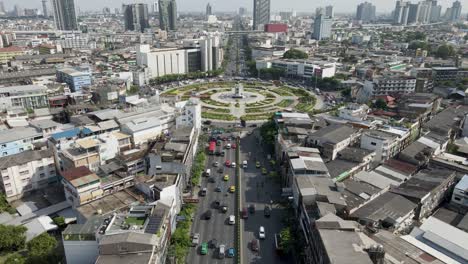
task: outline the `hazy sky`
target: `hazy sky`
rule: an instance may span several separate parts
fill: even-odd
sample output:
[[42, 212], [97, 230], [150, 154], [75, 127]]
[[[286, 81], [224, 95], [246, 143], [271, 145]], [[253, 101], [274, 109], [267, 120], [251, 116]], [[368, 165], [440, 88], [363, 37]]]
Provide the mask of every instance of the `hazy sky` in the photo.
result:
[[[314, 11], [316, 7], [330, 4], [335, 7], [335, 12], [342, 12], [351, 13], [355, 12], [357, 5], [365, 0], [271, 0], [272, 4], [272, 11], [288, 10], [305, 11], [309, 12]], [[253, 0], [176, 0], [180, 11], [204, 11], [207, 3], [210, 2], [213, 6], [214, 11], [233, 11], [242, 6], [247, 7], [250, 12], [253, 6]], [[138, 2], [151, 3], [151, 0], [75, 0], [75, 4], [83, 10], [99, 10], [106, 6], [111, 8], [120, 7], [122, 3], [131, 3]], [[0, 0], [3, 1], [7, 9], [12, 9], [15, 3], [23, 7], [36, 8], [41, 8], [41, 0]], [[390, 12], [394, 9], [396, 0], [366, 0], [375, 4], [378, 12]], [[444, 13], [446, 7], [450, 6], [454, 0], [441, 0], [437, 1], [442, 5]], [[464, 12], [468, 11], [468, 0], [461, 0]], [[416, 0], [412, 0], [412, 2], [419, 2]]]

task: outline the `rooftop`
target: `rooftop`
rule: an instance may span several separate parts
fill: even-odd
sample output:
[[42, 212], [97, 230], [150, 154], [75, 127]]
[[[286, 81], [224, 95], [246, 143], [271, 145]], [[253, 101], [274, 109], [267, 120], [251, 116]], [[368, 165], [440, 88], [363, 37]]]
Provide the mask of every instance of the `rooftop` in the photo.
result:
[[335, 144], [343, 141], [348, 138], [353, 134], [356, 133], [356, 129], [350, 126], [345, 125], [333, 124], [331, 125], [323, 128], [315, 132], [310, 134], [310, 137], [317, 138], [322, 138], [325, 142], [322, 143], [331, 143]]
[[81, 166], [81, 167], [69, 169], [69, 170], [62, 172], [62, 176], [75, 187], [78, 187], [99, 181], [99, 177], [94, 173], [90, 171], [87, 167], [83, 166]]
[[20, 140], [32, 138], [42, 137], [42, 133], [41, 133], [36, 129], [32, 127], [23, 127], [19, 128], [16, 128], [0, 131], [0, 144], [7, 143]]
[[18, 166], [32, 161], [39, 160], [46, 158], [50, 158], [54, 156], [52, 150], [29, 150], [21, 153], [16, 154], [4, 157], [0, 157], [0, 169], [5, 169], [14, 166]]

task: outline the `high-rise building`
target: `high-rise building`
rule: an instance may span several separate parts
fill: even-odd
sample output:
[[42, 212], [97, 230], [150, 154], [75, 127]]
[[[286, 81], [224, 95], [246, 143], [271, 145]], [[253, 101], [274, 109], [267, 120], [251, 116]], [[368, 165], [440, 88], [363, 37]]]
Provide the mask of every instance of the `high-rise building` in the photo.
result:
[[330, 38], [331, 34], [332, 24], [332, 19], [323, 15], [319, 15], [315, 18], [314, 23], [313, 38], [317, 40], [327, 39]]
[[373, 4], [368, 2], [364, 2], [364, 3], [359, 4], [357, 8], [356, 19], [365, 23], [368, 22], [373, 21], [375, 20], [376, 8]]
[[14, 8], [14, 15], [18, 17], [26, 16], [25, 15], [25, 13], [23, 8], [17, 5], [15, 5]]
[[156, 1], [151, 4], [152, 14], [157, 14], [159, 11], [159, 6], [158, 1]]
[[431, 10], [430, 17], [429, 21], [432, 22], [439, 22], [441, 17], [441, 13], [442, 7], [439, 5], [437, 5], [437, 0], [427, 0], [431, 2]]
[[325, 7], [325, 16], [332, 18], [334, 17], [334, 13], [333, 6], [331, 5], [329, 5]]
[[396, 2], [396, 5], [394, 13], [394, 23], [396, 24], [403, 25], [407, 25], [408, 16], [409, 12], [409, 8], [410, 2], [401, 1], [401, 0]]
[[460, 1], [454, 1], [452, 5], [450, 15], [450, 21], [455, 22], [453, 21], [458, 21], [460, 19], [462, 7]]
[[54, 19], [56, 26], [57, 30], [78, 30], [78, 28], [75, 11], [75, 7], [74, 0], [52, 0], [52, 2], [54, 13]]
[[418, 22], [419, 15], [420, 11], [420, 5], [418, 4], [410, 4], [409, 8], [409, 12], [408, 17], [407, 24], [413, 24]]
[[145, 28], [149, 28], [148, 9], [147, 4], [138, 3], [138, 4], [123, 5], [122, 9], [123, 9], [125, 25], [125, 29], [131, 31], [137, 31], [144, 32]]
[[325, 11], [323, 7], [317, 7], [315, 13], [315, 17], [317, 17], [321, 15], [325, 15]]
[[242, 16], [246, 15], [247, 13], [247, 9], [244, 7], [240, 7], [239, 10], [239, 15]]
[[268, 24], [270, 21], [270, 0], [254, 0], [253, 15], [253, 29], [256, 30], [263, 27], [264, 24]]
[[159, 16], [160, 28], [167, 31], [170, 30], [176, 30], [177, 24], [177, 5], [175, 0], [160, 0], [159, 3]]
[[3, 1], [0, 1], [0, 13], [4, 13], [2, 14], [6, 13], [6, 12]]
[[212, 7], [210, 3], [208, 3], [206, 7], [206, 15], [207, 17], [213, 14], [212, 11]]
[[49, 14], [47, 4], [47, 0], [42, 0], [42, 4], [43, 14], [44, 17], [49, 17]]

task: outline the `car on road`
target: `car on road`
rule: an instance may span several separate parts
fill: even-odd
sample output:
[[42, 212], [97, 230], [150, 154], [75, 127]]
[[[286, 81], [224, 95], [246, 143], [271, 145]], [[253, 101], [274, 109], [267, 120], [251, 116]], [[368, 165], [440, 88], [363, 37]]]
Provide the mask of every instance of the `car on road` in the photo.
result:
[[252, 203], [249, 207], [249, 212], [252, 214], [256, 213], [255, 212], [255, 205], [253, 204]]
[[221, 146], [222, 142], [222, 141], [218, 139], [216, 142], [216, 146]]
[[208, 244], [209, 248], [216, 248], [217, 246], [217, 240], [215, 239], [211, 239], [213, 240], [210, 240]]
[[224, 174], [223, 180], [225, 181], [229, 181], [229, 176], [227, 173], [225, 176]]
[[221, 154], [221, 152], [220, 151], [216, 151], [215, 154], [216, 156], [220, 156]]
[[259, 250], [259, 243], [258, 239], [256, 239], [254, 238], [250, 243], [250, 247], [252, 251], [258, 252]]
[[234, 215], [230, 215], [229, 218], [228, 222], [229, 222], [230, 225], [234, 225], [235, 223], [235, 216]]
[[231, 145], [232, 149], [236, 149], [237, 148], [237, 144], [234, 143]]
[[235, 191], [235, 187], [234, 185], [230, 186], [229, 191], [229, 192], [234, 193]]
[[220, 202], [217, 200], [215, 200], [212, 205], [213, 205], [213, 208], [218, 209], [220, 206]]
[[227, 257], [232, 258], [235, 256], [235, 249], [233, 248], [229, 248], [228, 251]]
[[246, 134], [250, 135], [254, 132], [252, 131], [248, 131], [248, 133]]
[[196, 233], [192, 235], [192, 246], [197, 246], [199, 243], [200, 238], [200, 234], [198, 233]]
[[207, 190], [206, 186], [205, 188], [202, 188], [200, 192], [200, 196], [206, 196]]
[[242, 168], [245, 169], [248, 167], [248, 163], [247, 160], [244, 160], [242, 164]]
[[213, 163], [213, 167], [218, 167], [219, 165], [219, 161], [218, 163], [217, 161]]
[[208, 244], [205, 242], [201, 244], [200, 253], [202, 255], [206, 255], [208, 252]]
[[222, 205], [221, 207], [221, 211], [222, 213], [226, 213], [228, 209], [227, 205]]
[[210, 220], [212, 216], [212, 211], [211, 210], [207, 210], [204, 215], [205, 220]]
[[266, 175], [268, 172], [266, 168], [262, 168], [261, 172], [262, 172], [263, 175]]
[[225, 246], [226, 245], [222, 244], [219, 246], [218, 253], [218, 258], [220, 259], [224, 259], [225, 257]]
[[259, 231], [259, 238], [261, 239], [265, 239], [266, 237], [265, 228], [262, 226], [260, 226]]
[[247, 219], [248, 218], [248, 214], [246, 206], [245, 208], [244, 206], [241, 212], [241, 215], [243, 219]]
[[220, 154], [221, 157], [224, 157], [225, 156], [225, 152], [223, 151], [221, 151]]
[[230, 160], [226, 160], [225, 164], [228, 168], [229, 166], [230, 168], [231, 164]]
[[236, 163], [234, 162], [232, 162], [231, 165], [232, 168], [236, 168]]
[[264, 212], [264, 216], [266, 217], [270, 217], [271, 213], [271, 208], [267, 205], [266, 207], [265, 205]]
[[217, 172], [219, 173], [223, 173], [224, 171], [225, 170], [221, 167], [219, 168], [218, 168]]
[[260, 162], [258, 160], [256, 163], [256, 168], [260, 168], [261, 166]]
[[227, 144], [226, 144], [225, 148], [227, 149], [231, 149], [231, 144], [229, 143]]
[[208, 182], [213, 183], [217, 182], [216, 181], [215, 177], [209, 177], [208, 180]]
[[221, 192], [222, 190], [220, 186], [218, 186], [215, 188], [215, 192]]

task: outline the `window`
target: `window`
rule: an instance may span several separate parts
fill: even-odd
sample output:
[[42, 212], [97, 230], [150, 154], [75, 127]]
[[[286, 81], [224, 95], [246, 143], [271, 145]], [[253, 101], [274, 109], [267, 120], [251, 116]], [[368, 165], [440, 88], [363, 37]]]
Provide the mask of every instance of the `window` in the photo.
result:
[[11, 187], [11, 184], [10, 183], [6, 183], [5, 186], [5, 188]]
[[375, 142], [371, 142], [371, 145], [376, 146], [377, 144]]
[[5, 181], [9, 180], [10, 179], [9, 176], [4, 176], [3, 179]]
[[6, 148], [6, 144], [2, 144], [1, 146], [2, 148]]
[[3, 156], [7, 156], [9, 154], [7, 152], [3, 152], [2, 155]]
[[41, 170], [41, 172], [44, 168], [44, 166], [40, 166], [39, 165], [38, 170]]
[[22, 151], [20, 152], [24, 151], [24, 148], [19, 148], [19, 151]]
[[25, 171], [21, 171], [20, 174], [22, 176], [30, 174], [29, 173], [29, 171], [27, 170]]
[[40, 173], [39, 177], [40, 175], [40, 178], [44, 178], [45, 177], [45, 173]]
[[14, 191], [10, 190], [6, 192], [8, 196], [9, 195], [12, 195], [14, 193], [12, 192]]

